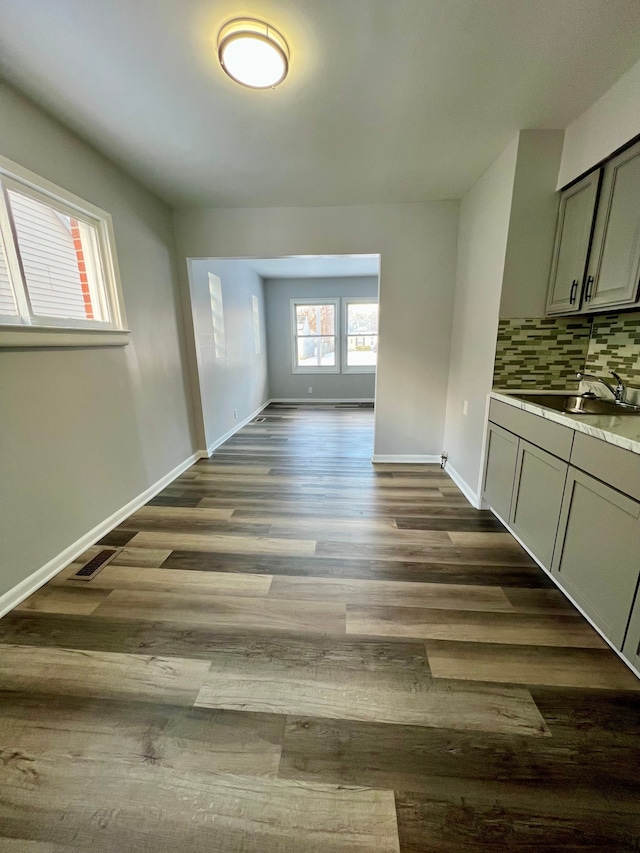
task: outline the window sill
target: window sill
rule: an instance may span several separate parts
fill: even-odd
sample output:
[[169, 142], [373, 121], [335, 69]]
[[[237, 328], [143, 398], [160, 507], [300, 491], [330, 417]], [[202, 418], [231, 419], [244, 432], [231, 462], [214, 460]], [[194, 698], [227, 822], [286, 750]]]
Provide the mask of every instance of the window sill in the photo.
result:
[[324, 374], [331, 374], [335, 375], [340, 373], [339, 369], [335, 367], [328, 367], [318, 366], [316, 367], [294, 367], [292, 371], [293, 375], [299, 374], [303, 375]]
[[0, 325], [0, 348], [8, 348], [95, 347], [126, 346], [129, 342], [130, 331], [126, 330], [74, 328], [55, 327], [4, 325]]

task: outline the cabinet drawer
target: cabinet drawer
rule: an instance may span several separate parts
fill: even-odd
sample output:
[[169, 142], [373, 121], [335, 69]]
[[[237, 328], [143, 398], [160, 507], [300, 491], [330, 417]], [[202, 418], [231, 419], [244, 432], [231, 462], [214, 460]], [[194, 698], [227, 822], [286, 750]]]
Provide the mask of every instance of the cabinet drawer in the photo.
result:
[[640, 456], [629, 451], [583, 433], [576, 432], [571, 455], [571, 465], [580, 469], [640, 502]]
[[491, 398], [489, 410], [489, 420], [518, 435], [533, 444], [564, 460], [569, 462], [574, 433], [571, 429], [497, 400]]

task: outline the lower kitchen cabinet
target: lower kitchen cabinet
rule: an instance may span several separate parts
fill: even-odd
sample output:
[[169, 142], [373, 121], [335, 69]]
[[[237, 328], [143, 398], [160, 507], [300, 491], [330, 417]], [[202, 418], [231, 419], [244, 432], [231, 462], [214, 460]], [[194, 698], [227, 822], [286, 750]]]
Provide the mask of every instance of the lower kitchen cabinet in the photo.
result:
[[623, 654], [632, 665], [638, 670], [640, 670], [640, 594], [636, 593], [636, 598], [635, 605], [632, 612], [626, 637], [623, 648]]
[[544, 566], [550, 570], [554, 548], [568, 467], [567, 463], [524, 440], [520, 439], [514, 480], [510, 514], [508, 518], [509, 525], [514, 532]]
[[489, 421], [488, 427], [483, 485], [483, 497], [487, 502], [504, 521], [508, 521], [509, 517], [518, 450], [519, 437]]
[[[581, 471], [570, 467], [568, 472], [558, 531], [557, 542], [552, 565], [552, 572], [563, 587], [618, 649], [622, 648], [640, 573], [640, 504]], [[637, 642], [640, 638], [640, 617], [637, 601], [634, 612], [636, 627], [635, 648], [631, 648], [634, 641], [629, 631], [630, 652], [627, 657], [637, 657]]]

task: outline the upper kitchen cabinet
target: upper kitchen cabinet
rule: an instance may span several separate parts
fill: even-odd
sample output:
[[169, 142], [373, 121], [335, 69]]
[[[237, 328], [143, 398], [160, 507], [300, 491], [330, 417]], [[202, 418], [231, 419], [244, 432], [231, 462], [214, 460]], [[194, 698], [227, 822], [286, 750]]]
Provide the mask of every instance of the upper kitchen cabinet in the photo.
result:
[[601, 175], [601, 171], [597, 170], [561, 193], [547, 305], [547, 314], [568, 314], [580, 312], [582, 306], [583, 285], [589, 250], [589, 246]]
[[583, 310], [589, 312], [611, 307], [615, 309], [629, 307], [637, 303], [640, 274], [640, 142], [608, 161], [605, 167], [585, 286]]
[[598, 169], [561, 193], [559, 214], [554, 247], [547, 305], [547, 315], [585, 314], [609, 310], [619, 310], [637, 306], [640, 296], [640, 141], [607, 162], [602, 169]]

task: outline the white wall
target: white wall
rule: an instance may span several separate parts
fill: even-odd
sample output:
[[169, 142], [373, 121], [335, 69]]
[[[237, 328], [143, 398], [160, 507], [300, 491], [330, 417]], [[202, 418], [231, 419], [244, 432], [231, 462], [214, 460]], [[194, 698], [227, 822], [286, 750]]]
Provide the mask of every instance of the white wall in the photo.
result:
[[518, 139], [518, 147], [500, 306], [500, 318], [544, 318], [546, 311], [546, 301], [558, 211], [559, 197], [556, 191], [556, 182], [562, 149], [564, 132], [560, 130], [521, 130]]
[[640, 60], [600, 98], [567, 127], [557, 185], [558, 189], [563, 187], [585, 172], [640, 133]]
[[112, 214], [126, 310], [132, 335], [129, 347], [94, 349], [17, 349], [0, 351], [0, 595], [18, 584], [189, 457], [195, 449], [183, 351], [183, 329], [178, 297], [172, 216], [167, 207], [102, 156], [8, 87], [0, 84], [0, 153]]
[[[268, 401], [268, 397], [264, 286], [262, 278], [240, 261], [207, 259], [189, 262], [189, 284], [197, 361], [197, 379], [201, 410], [197, 419], [202, 450], [217, 446], [221, 439]], [[221, 279], [226, 345], [226, 356], [218, 359], [215, 354], [209, 287], [209, 272]], [[260, 321], [260, 354], [255, 352], [253, 324], [252, 295], [258, 298]]]
[[380, 293], [380, 345], [378, 366], [375, 452], [379, 454], [439, 454], [442, 449], [455, 273], [458, 203], [452, 200], [417, 204], [360, 206], [328, 208], [230, 209], [183, 209], [176, 213], [179, 254], [181, 258], [223, 257], [264, 257], [301, 254], [381, 254]]
[[[265, 292], [267, 327], [269, 384], [271, 399], [373, 399], [375, 391], [375, 373], [348, 374], [294, 374], [292, 368], [291, 322], [290, 307], [292, 298], [378, 297], [378, 280], [376, 276], [367, 277], [284, 279], [265, 279]], [[313, 387], [313, 392], [309, 395], [308, 387]]]
[[[487, 393], [491, 390], [500, 302], [519, 139], [517, 135], [501, 155], [465, 195], [461, 203], [455, 297], [444, 447], [449, 456], [448, 469], [464, 481], [472, 498], [478, 489]], [[464, 400], [468, 405], [467, 416], [463, 415]]]

